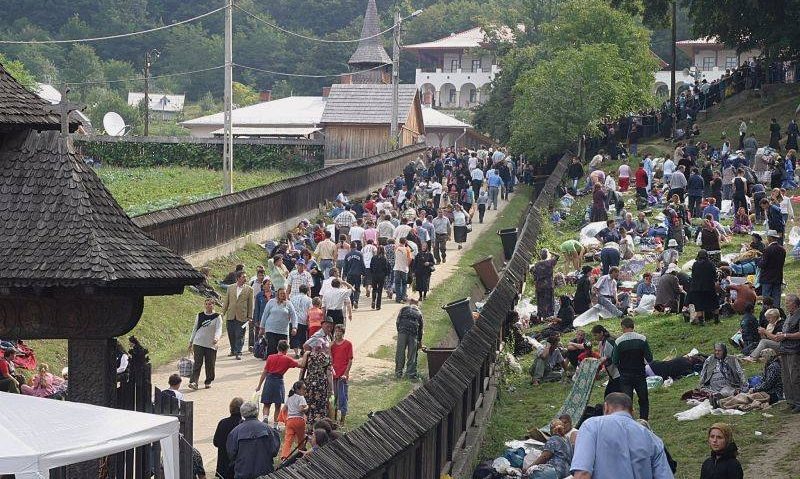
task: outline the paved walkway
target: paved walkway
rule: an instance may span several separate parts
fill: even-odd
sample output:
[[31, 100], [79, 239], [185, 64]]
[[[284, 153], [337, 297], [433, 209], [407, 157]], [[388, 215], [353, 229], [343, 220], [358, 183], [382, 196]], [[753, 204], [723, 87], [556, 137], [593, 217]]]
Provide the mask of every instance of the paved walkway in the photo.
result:
[[[217, 452], [212, 443], [215, 430], [219, 420], [229, 415], [228, 408], [230, 400], [238, 395], [248, 401], [254, 396], [264, 362], [246, 353], [240, 361], [228, 356], [229, 344], [223, 327], [223, 336], [219, 346], [219, 354], [216, 365], [216, 378], [210, 390], [202, 389], [203, 372], [200, 379], [201, 389], [194, 391], [187, 388], [188, 381], [185, 377], [181, 390], [185, 395], [185, 400], [194, 402], [194, 444], [203, 457], [207, 472], [215, 469]], [[353, 321], [348, 323], [346, 338], [354, 344], [354, 363], [350, 374], [353, 381], [369, 378], [393, 368], [393, 362], [367, 357], [382, 345], [393, 344], [396, 332], [394, 321], [402, 305], [384, 298], [381, 311], [369, 310], [369, 300], [362, 291], [362, 303], [368, 307], [353, 311]], [[477, 223], [477, 212], [474, 218], [473, 228], [462, 250], [458, 250], [454, 242], [448, 242], [447, 262], [437, 266], [431, 278], [431, 289], [441, 284], [455, 272], [455, 267], [462, 254], [471, 248], [479, 234], [493, 227], [498, 214], [504, 210], [509, 202], [501, 200], [500, 209], [485, 212], [484, 224]], [[167, 388], [167, 380], [170, 374], [177, 372], [177, 363], [173, 362], [155, 370], [152, 379], [153, 385], [162, 389]], [[299, 371], [294, 369], [286, 373], [285, 384], [289, 387], [298, 379]], [[188, 337], [180, 340], [188, 342]], [[409, 295], [413, 294], [409, 287]]]

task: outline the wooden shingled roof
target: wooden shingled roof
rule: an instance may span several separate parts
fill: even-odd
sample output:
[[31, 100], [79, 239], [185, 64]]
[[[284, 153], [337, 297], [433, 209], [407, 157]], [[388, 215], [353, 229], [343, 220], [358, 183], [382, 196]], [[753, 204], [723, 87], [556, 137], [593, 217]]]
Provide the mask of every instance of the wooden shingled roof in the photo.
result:
[[0, 63], [0, 130], [5, 130], [21, 128], [32, 128], [40, 130], [56, 130], [60, 128], [59, 117], [52, 113], [47, 113], [46, 109], [50, 104], [35, 94], [29, 91], [13, 78], [7, 70]]
[[[321, 119], [321, 124], [380, 124], [387, 125], [391, 122], [392, 102], [392, 85], [380, 84], [335, 84], [331, 87]], [[408, 114], [412, 111], [418, 92], [416, 85], [402, 84], [398, 86], [398, 120], [400, 124], [406, 123]]]
[[60, 136], [59, 132], [28, 130], [6, 135], [0, 144], [0, 258], [0, 288], [59, 288], [84, 286], [134, 288], [146, 294], [170, 294], [182, 291], [184, 285], [201, 283], [203, 277], [182, 258], [153, 240], [130, 220], [91, 168], [76, 156], [71, 141]]
[[378, 36], [380, 25], [375, 0], [369, 0], [364, 18], [359, 44], [356, 50], [347, 63], [354, 66], [387, 65], [392, 63], [391, 59], [382, 44], [381, 36]]

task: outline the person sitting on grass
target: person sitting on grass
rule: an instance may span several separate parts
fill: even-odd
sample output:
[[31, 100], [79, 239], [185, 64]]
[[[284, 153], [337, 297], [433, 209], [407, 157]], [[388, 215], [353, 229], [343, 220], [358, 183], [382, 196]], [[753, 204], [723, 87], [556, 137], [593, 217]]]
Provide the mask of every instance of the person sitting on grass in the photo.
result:
[[559, 347], [560, 341], [560, 335], [557, 333], [552, 333], [547, 339], [546, 343], [542, 349], [537, 355], [531, 367], [530, 372], [532, 378], [531, 383], [535, 386], [541, 384], [541, 382], [555, 382], [560, 380], [563, 375], [563, 371], [569, 363], [562, 355]]
[[773, 348], [767, 348], [760, 353], [766, 362], [761, 383], [753, 388], [751, 392], [764, 392], [769, 394], [769, 403], [772, 404], [784, 399], [780, 357]]
[[[742, 358], [746, 362], [755, 362], [767, 348], [777, 349], [781, 346], [777, 339], [777, 335], [782, 331], [784, 320], [780, 314], [780, 310], [776, 308], [766, 309], [765, 316], [767, 323], [764, 327], [760, 325], [757, 330], [760, 338], [758, 343], [754, 350]], [[765, 298], [765, 305], [768, 299], [772, 298]]]
[[561, 479], [569, 476], [569, 467], [572, 460], [573, 452], [573, 446], [565, 436], [567, 432], [564, 425], [560, 419], [553, 419], [550, 424], [550, 429], [551, 435], [546, 442], [540, 455], [533, 463], [533, 467], [528, 470], [528, 477], [531, 479]]
[[740, 364], [736, 358], [728, 355], [727, 346], [722, 343], [716, 343], [714, 347], [714, 355], [708, 357], [705, 362], [701, 371], [699, 385], [700, 389], [712, 394], [712, 399], [718, 399], [732, 396], [742, 392], [747, 392], [748, 384], [746, 376]]

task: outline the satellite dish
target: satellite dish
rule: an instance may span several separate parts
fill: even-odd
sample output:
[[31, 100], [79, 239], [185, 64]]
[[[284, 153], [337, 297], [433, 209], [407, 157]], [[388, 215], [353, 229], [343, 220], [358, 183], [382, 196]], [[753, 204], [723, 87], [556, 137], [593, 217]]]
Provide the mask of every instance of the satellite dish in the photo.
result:
[[111, 136], [123, 136], [125, 133], [127, 128], [125, 124], [124, 119], [117, 113], [112, 111], [105, 114], [103, 118], [103, 126], [107, 134]]

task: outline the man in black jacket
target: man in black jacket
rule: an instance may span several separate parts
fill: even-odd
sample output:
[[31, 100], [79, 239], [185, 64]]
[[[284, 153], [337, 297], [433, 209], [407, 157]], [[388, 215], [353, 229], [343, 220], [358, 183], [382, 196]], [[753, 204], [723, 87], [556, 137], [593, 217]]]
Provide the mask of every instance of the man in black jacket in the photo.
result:
[[216, 470], [217, 477], [224, 479], [234, 479], [234, 472], [227, 453], [226, 447], [227, 439], [231, 431], [242, 422], [242, 418], [240, 412], [240, 408], [243, 403], [243, 398], [236, 397], [231, 402], [229, 407], [230, 411], [230, 416], [219, 421], [214, 435], [213, 444], [218, 450]]
[[397, 338], [395, 374], [398, 379], [403, 378], [403, 371], [405, 366], [405, 374], [408, 379], [417, 379], [417, 354], [422, 345], [423, 325], [423, 317], [417, 301], [414, 299], [409, 299], [408, 304], [401, 309], [396, 320], [396, 326], [398, 334]]
[[759, 262], [759, 270], [760, 268], [759, 280], [762, 290], [762, 297], [768, 297], [772, 298], [774, 307], [780, 307], [783, 278], [783, 269], [786, 256], [786, 250], [779, 242], [781, 234], [774, 230], [769, 230], [767, 234], [769, 240], [769, 244], [765, 249], [763, 254]]
[[653, 356], [645, 336], [635, 332], [633, 319], [626, 317], [620, 321], [623, 333], [616, 341], [616, 346], [612, 354], [612, 364], [617, 367], [620, 374], [619, 383], [621, 391], [632, 398], [634, 389], [638, 397], [639, 411], [640, 418], [647, 420], [649, 416], [649, 400], [646, 379], [645, 364], [653, 361]]
[[569, 165], [567, 174], [572, 181], [573, 190], [577, 191], [578, 182], [584, 175], [584, 171], [582, 166], [578, 157], [573, 157], [572, 163]]

